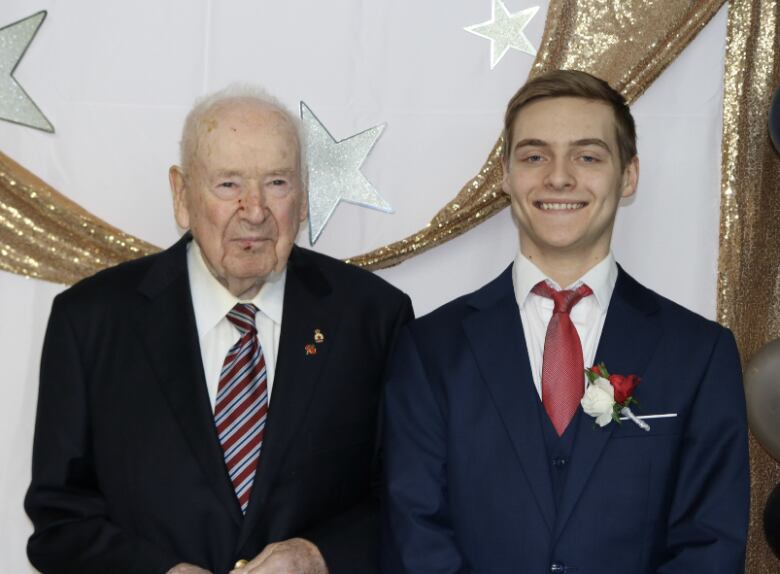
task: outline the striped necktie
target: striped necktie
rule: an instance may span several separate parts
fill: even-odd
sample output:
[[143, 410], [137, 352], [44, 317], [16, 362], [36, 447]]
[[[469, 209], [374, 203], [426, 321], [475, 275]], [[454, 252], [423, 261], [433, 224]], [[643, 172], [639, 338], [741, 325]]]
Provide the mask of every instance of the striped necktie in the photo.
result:
[[267, 377], [265, 361], [257, 336], [255, 318], [258, 308], [252, 304], [237, 303], [227, 315], [227, 319], [239, 330], [240, 338], [229, 350], [221, 371], [217, 394], [214, 416], [219, 439], [223, 449], [226, 466], [242, 511], [246, 512], [263, 440], [268, 407]]

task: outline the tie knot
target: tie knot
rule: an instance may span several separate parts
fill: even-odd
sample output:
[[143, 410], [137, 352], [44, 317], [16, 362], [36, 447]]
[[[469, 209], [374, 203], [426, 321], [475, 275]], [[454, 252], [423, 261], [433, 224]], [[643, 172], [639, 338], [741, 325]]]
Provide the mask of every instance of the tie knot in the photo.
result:
[[248, 303], [238, 303], [228, 312], [227, 316], [228, 320], [237, 328], [242, 336], [249, 332], [256, 332], [255, 316], [258, 310], [258, 309], [254, 304]]
[[568, 314], [571, 310], [582, 298], [592, 294], [592, 290], [584, 283], [575, 290], [564, 290], [558, 291], [549, 286], [546, 281], [540, 281], [532, 290], [533, 293], [554, 300], [554, 309], [553, 313], [564, 313]]

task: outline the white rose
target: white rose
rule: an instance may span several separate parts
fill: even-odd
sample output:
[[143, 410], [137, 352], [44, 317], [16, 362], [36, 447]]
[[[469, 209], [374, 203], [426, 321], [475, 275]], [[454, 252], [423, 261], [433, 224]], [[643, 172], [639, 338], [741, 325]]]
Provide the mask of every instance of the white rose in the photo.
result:
[[608, 424], [612, 419], [613, 408], [615, 403], [614, 398], [614, 390], [609, 381], [603, 378], [598, 378], [594, 382], [589, 384], [581, 401], [582, 408], [587, 414], [596, 418], [596, 423], [602, 427]]

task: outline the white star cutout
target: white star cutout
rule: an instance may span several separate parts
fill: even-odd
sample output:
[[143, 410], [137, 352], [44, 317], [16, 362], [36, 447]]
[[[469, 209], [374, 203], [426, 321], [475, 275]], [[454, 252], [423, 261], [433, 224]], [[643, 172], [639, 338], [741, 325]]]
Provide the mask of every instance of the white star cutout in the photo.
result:
[[310, 244], [314, 245], [341, 200], [386, 212], [393, 212], [389, 203], [382, 198], [372, 184], [365, 178], [360, 169], [375, 143], [383, 131], [385, 124], [373, 127], [343, 140], [337, 142], [307, 105], [302, 100], [300, 105], [309, 169], [309, 222]]
[[12, 75], [15, 70], [46, 16], [46, 11], [41, 11], [24, 19], [0, 28], [0, 119], [32, 127], [54, 133], [54, 128], [29, 96], [18, 83]]
[[491, 41], [491, 71], [496, 66], [510, 48], [524, 52], [533, 56], [537, 51], [525, 35], [524, 30], [532, 18], [540, 10], [538, 6], [525, 9], [513, 14], [509, 12], [501, 0], [493, 0], [491, 20], [463, 28], [467, 31]]

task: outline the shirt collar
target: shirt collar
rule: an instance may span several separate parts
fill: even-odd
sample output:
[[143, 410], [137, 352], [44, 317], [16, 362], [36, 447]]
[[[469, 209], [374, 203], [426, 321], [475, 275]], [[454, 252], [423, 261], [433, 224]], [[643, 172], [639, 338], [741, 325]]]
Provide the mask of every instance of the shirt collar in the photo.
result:
[[[606, 257], [588, 271], [578, 280], [565, 288], [571, 289], [577, 287], [582, 283], [587, 284], [591, 289], [600, 308], [606, 310], [616, 283], [618, 273], [617, 266], [613, 253], [610, 251]], [[561, 286], [548, 277], [532, 262], [528, 259], [518, 250], [513, 267], [513, 283], [518, 306], [523, 307], [534, 286], [541, 281], [546, 280], [553, 287], [560, 290]]]
[[187, 264], [193, 305], [198, 332], [201, 337], [212, 329], [223, 319], [237, 302], [250, 302], [256, 304], [257, 308], [279, 326], [282, 320], [284, 293], [286, 278], [286, 268], [278, 273], [273, 273], [268, 276], [255, 297], [248, 301], [241, 301], [231, 293], [215, 278], [206, 265], [200, 248], [194, 239], [187, 246]]

